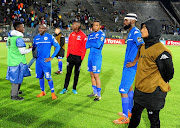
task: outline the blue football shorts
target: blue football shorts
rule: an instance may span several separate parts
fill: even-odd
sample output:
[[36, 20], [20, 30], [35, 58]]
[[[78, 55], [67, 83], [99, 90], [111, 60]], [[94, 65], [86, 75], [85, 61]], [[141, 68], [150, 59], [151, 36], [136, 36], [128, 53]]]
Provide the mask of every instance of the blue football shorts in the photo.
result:
[[44, 60], [38, 60], [37, 58], [36, 63], [36, 78], [44, 78], [44, 76], [45, 74], [45, 78], [48, 80], [52, 79], [51, 74], [51, 62], [44, 62]]
[[87, 71], [95, 73], [100, 73], [101, 69], [102, 61], [102, 55], [100, 54], [89, 54], [88, 61], [88, 67]]
[[136, 69], [132, 68], [128, 68], [124, 67], [123, 69], [121, 83], [119, 87], [119, 92], [125, 94], [127, 94], [128, 93], [131, 86], [133, 84], [136, 73]]

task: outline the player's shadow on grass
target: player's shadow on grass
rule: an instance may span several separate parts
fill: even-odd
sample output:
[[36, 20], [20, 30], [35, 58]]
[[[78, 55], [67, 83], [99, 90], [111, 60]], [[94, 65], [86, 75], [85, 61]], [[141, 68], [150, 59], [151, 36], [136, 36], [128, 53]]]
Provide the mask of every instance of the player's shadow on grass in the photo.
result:
[[[48, 104], [53, 106], [59, 104], [61, 100], [57, 100], [60, 98], [58, 98], [55, 100], [52, 99], [51, 96], [47, 96], [47, 95], [43, 97], [39, 97], [38, 99], [40, 100], [37, 102], [44, 104]], [[49, 95], [49, 94], [48, 93], [48, 95]], [[36, 98], [37, 98], [37, 97], [36, 96]]]
[[0, 112], [1, 110], [0, 115], [1, 119], [6, 118], [11, 115], [17, 112], [17, 110], [16, 110], [11, 107], [5, 107], [7, 106], [3, 107], [1, 105]]
[[48, 120], [45, 121], [39, 125], [39, 128], [41, 127], [44, 128], [48, 127], [55, 128], [62, 128], [66, 126], [65, 124], [58, 121]]
[[[102, 114], [96, 113], [93, 111], [104, 111], [104, 113], [106, 113], [106, 110], [104, 110], [100, 108], [96, 107], [98, 108], [91, 107], [96, 104], [97, 104], [97, 102], [91, 101], [88, 100], [90, 99], [86, 99], [80, 102], [75, 103], [67, 102], [65, 107], [64, 105], [64, 110], [65, 108], [67, 112], [68, 111], [72, 113], [71, 116], [68, 117], [68, 121], [70, 121], [74, 119], [79, 114], [83, 113], [85, 115], [90, 115], [95, 117], [99, 117], [109, 120], [107, 121], [112, 121], [113, 119], [105, 114]], [[90, 108], [98, 109], [96, 110], [92, 111], [88, 111], [86, 110]], [[122, 128], [126, 128], [129, 126], [125, 124], [124, 124]], [[72, 114], [74, 113], [79, 113], [77, 114]]]
[[[111, 83], [111, 77], [113, 76], [114, 72], [115, 71], [111, 69], [111, 70], [106, 71], [102, 72], [100, 76], [101, 82], [101, 87], [102, 89], [101, 94], [102, 96], [105, 91], [106, 87], [107, 83], [108, 85], [110, 81]], [[104, 79], [103, 80], [103, 78], [104, 78]]]
[[40, 85], [39, 84], [34, 82], [34, 84], [33, 82], [30, 86], [26, 87], [32, 89], [36, 90], [40, 90]]
[[21, 110], [17, 110], [13, 108], [13, 106], [11, 107], [1, 107], [0, 109], [1, 113], [0, 114], [1, 120], [6, 120], [10, 122], [8, 123], [12, 122], [22, 124], [20, 125], [28, 126], [32, 125], [32, 123], [36, 122], [38, 118], [38, 117], [34, 115], [29, 113], [30, 112], [16, 113], [20, 111]]
[[21, 124], [25, 126], [30, 126], [34, 123], [37, 122], [38, 118], [39, 120], [38, 116], [35, 115], [28, 112], [24, 112], [22, 113], [16, 114], [13, 116], [8, 117], [7, 119], [9, 122], [13, 122]]

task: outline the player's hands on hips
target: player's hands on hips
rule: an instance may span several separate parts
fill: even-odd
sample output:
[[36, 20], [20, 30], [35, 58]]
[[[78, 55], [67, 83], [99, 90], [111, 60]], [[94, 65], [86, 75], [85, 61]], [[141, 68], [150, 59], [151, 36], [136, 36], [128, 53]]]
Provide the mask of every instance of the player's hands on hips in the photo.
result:
[[136, 63], [134, 62], [127, 62], [126, 66], [127, 68], [135, 66]]
[[43, 62], [48, 62], [52, 60], [54, 58], [50, 57], [49, 58], [45, 58], [45, 61]]

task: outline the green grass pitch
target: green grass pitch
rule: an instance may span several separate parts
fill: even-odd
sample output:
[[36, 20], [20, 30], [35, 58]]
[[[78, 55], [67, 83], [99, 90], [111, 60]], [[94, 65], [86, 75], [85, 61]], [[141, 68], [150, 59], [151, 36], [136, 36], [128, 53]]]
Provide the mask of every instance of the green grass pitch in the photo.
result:
[[[122, 110], [121, 103], [121, 98], [118, 90], [121, 79], [126, 45], [104, 45], [102, 53], [103, 57], [102, 68], [100, 75], [102, 86], [102, 100], [98, 102], [94, 102], [92, 98], [86, 96], [91, 93], [92, 89], [89, 72], [87, 70], [87, 66], [88, 50], [84, 60], [82, 63], [77, 90], [79, 94], [75, 95], [72, 92], [73, 76], [74, 76], [73, 72], [71, 78], [67, 94], [60, 95], [59, 93], [63, 88], [65, 78], [66, 70], [66, 58], [63, 59], [63, 74], [59, 75], [53, 73], [58, 69], [57, 64], [57, 60], [55, 57], [52, 61], [52, 77], [54, 82], [55, 92], [58, 96], [57, 100], [51, 100], [51, 93], [47, 81], [45, 81], [45, 90], [47, 95], [36, 99], [36, 95], [40, 93], [39, 81], [35, 77], [35, 64], [32, 65], [31, 69], [33, 70], [31, 73], [31, 77], [24, 78], [21, 89], [24, 92], [22, 96], [26, 99], [23, 101], [14, 101], [10, 100], [10, 92], [11, 86], [10, 82], [5, 79], [7, 68], [7, 51], [5, 43], [0, 43], [0, 112], [0, 127], [3, 128], [71, 128], [126, 128], [129, 126], [125, 124], [121, 125], [117, 125], [112, 122], [120, 117], [116, 114]], [[180, 128], [180, 58], [180, 46], [168, 46], [172, 53], [175, 71], [174, 78], [170, 82], [172, 90], [167, 95], [165, 107], [160, 111], [161, 128]], [[142, 114], [141, 120], [140, 124], [138, 128], [150, 128], [150, 124], [148, 118], [146, 109]], [[31, 60], [33, 54], [29, 53], [26, 55], [27, 63]]]

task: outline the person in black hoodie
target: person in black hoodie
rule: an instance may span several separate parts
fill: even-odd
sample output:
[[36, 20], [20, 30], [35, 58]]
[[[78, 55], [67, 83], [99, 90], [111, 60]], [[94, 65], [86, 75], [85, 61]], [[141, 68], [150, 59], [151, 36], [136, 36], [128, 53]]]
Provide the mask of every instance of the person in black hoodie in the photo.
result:
[[167, 95], [167, 92], [171, 90], [169, 83], [169, 82], [173, 77], [174, 71], [171, 52], [159, 41], [159, 39], [161, 35], [161, 25], [159, 21], [155, 19], [150, 19], [142, 23], [141, 28], [142, 37], [145, 43], [146, 44], [143, 44], [139, 51], [139, 53], [134, 61], [135, 62], [130, 62], [126, 67], [130, 67], [134, 65], [139, 58], [137, 69], [135, 81], [134, 101], [134, 105], [132, 111], [132, 117], [129, 124], [129, 128], [135, 128], [139, 125], [141, 117], [141, 114], [144, 108], [146, 108], [148, 113], [148, 117], [150, 121], [151, 125], [151, 128], [160, 128], [160, 123], [159, 114], [160, 110], [164, 107], [166, 95]]

